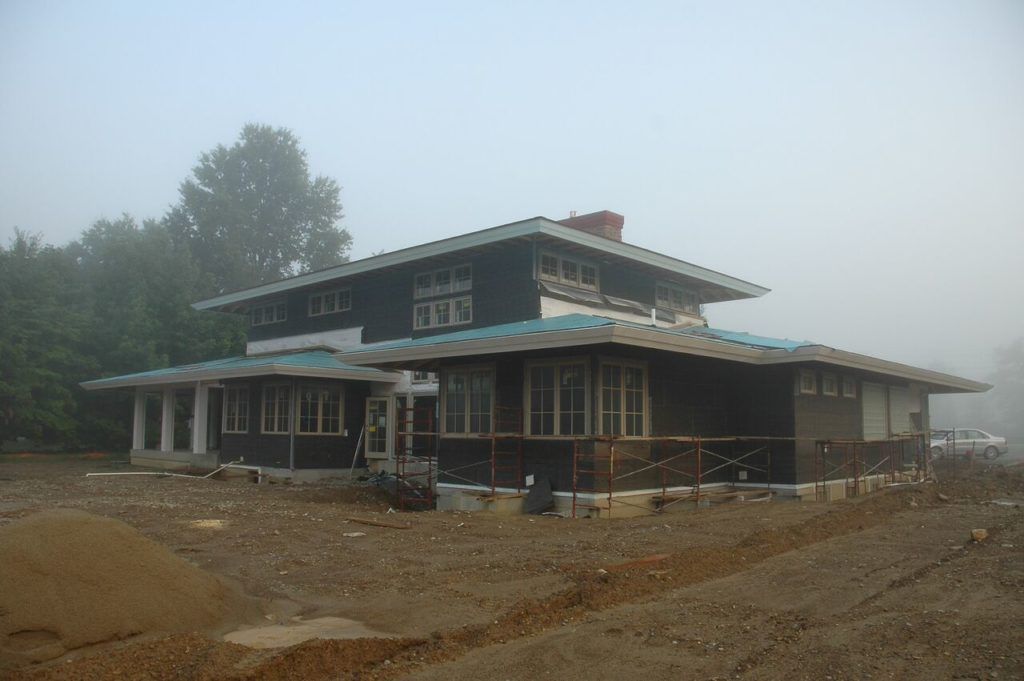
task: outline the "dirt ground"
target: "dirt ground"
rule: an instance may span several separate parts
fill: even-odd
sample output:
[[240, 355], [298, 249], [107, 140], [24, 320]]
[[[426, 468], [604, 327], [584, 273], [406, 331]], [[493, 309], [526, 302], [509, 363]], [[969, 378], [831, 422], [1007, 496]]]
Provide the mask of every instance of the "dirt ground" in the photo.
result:
[[[547, 517], [501, 517], [477, 512], [387, 514], [388, 503], [379, 490], [336, 483], [296, 486], [132, 476], [87, 479], [84, 473], [120, 470], [103, 458], [51, 457], [0, 457], [0, 525], [44, 508], [65, 507], [120, 519], [198, 566], [230, 580], [267, 604], [267, 612], [348, 618], [392, 638], [310, 641], [285, 648], [257, 650], [196, 634], [141, 637], [86, 648], [54, 662], [7, 672], [11, 678], [48, 679], [517, 679], [585, 677], [593, 679], [1024, 679], [1024, 468], [940, 469], [940, 484], [898, 488], [830, 505], [792, 502], [740, 503], [634, 519], [576, 520]], [[355, 523], [352, 518], [408, 523], [408, 530]], [[976, 544], [969, 535], [974, 528], [987, 528], [989, 538]]]

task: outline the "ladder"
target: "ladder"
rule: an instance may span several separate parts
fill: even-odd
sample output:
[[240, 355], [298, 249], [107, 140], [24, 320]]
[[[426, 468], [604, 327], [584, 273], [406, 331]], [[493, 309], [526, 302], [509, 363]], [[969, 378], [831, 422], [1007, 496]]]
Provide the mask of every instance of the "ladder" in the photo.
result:
[[[579, 517], [579, 509], [593, 510], [599, 512], [604, 508], [610, 518], [612, 506], [615, 450], [615, 440], [607, 441], [607, 452], [601, 451], [604, 441], [592, 440], [593, 451], [588, 453], [584, 449], [581, 440], [577, 439], [573, 441], [573, 459], [572, 518]], [[606, 506], [597, 505], [598, 495], [606, 495]], [[583, 494], [588, 494], [590, 503], [582, 503], [579, 497]]]
[[522, 413], [520, 409], [508, 407], [496, 407], [494, 426], [491, 436], [491, 495], [496, 496], [498, 488], [514, 488], [518, 494], [523, 486], [523, 456]]
[[435, 418], [433, 409], [418, 407], [405, 407], [399, 409], [398, 429], [396, 433], [396, 493], [399, 510], [430, 510], [434, 508], [435, 498], [434, 480], [436, 464], [435, 460], [437, 437]]

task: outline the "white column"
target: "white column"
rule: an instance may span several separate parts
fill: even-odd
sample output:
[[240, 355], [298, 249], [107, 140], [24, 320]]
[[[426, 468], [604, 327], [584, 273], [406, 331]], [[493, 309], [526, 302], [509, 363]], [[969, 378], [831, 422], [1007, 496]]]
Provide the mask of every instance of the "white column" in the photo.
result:
[[192, 433], [192, 452], [196, 454], [203, 454], [207, 453], [208, 427], [209, 386], [197, 382], [194, 391]]
[[143, 389], [139, 388], [135, 394], [133, 422], [132, 450], [143, 450], [145, 446], [146, 406], [146, 394]]
[[160, 448], [162, 452], [173, 452], [174, 438], [175, 389], [171, 388], [165, 388], [162, 394], [161, 435]]

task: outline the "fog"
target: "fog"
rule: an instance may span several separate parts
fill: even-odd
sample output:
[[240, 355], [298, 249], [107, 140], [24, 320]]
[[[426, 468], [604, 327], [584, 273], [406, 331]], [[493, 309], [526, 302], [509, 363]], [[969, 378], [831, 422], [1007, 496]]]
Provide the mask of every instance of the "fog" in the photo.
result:
[[994, 349], [1024, 335], [1020, 297], [1024, 254], [1024, 2], [737, 3], [470, 3], [161, 3], [41, 3], [0, 2], [0, 239], [7, 241], [16, 226], [59, 244], [72, 239], [99, 217], [161, 217], [201, 151], [233, 140], [244, 123], [253, 121], [289, 127], [301, 138], [313, 170], [339, 180], [355, 258], [524, 218], [608, 209], [626, 215], [625, 240], [772, 288], [762, 299], [708, 306], [711, 325], [801, 339], [982, 379], [991, 376]]

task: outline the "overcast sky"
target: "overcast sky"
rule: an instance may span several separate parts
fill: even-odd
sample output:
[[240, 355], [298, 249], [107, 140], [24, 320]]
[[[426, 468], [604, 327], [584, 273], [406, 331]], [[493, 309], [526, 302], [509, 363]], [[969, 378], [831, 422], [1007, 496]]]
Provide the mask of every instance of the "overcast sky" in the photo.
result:
[[7, 242], [16, 226], [64, 244], [102, 216], [161, 217], [200, 153], [220, 143], [231, 144], [246, 121], [289, 127], [303, 140], [313, 171], [339, 180], [355, 258], [537, 215], [557, 218], [606, 208], [626, 215], [625, 240], [772, 288], [763, 299], [709, 306], [711, 325], [801, 339], [981, 378], [988, 370], [992, 349], [1024, 333], [1024, 2], [972, 0], [953, 2], [477, 2], [455, 3], [55, 2], [0, 0], [0, 240]]

